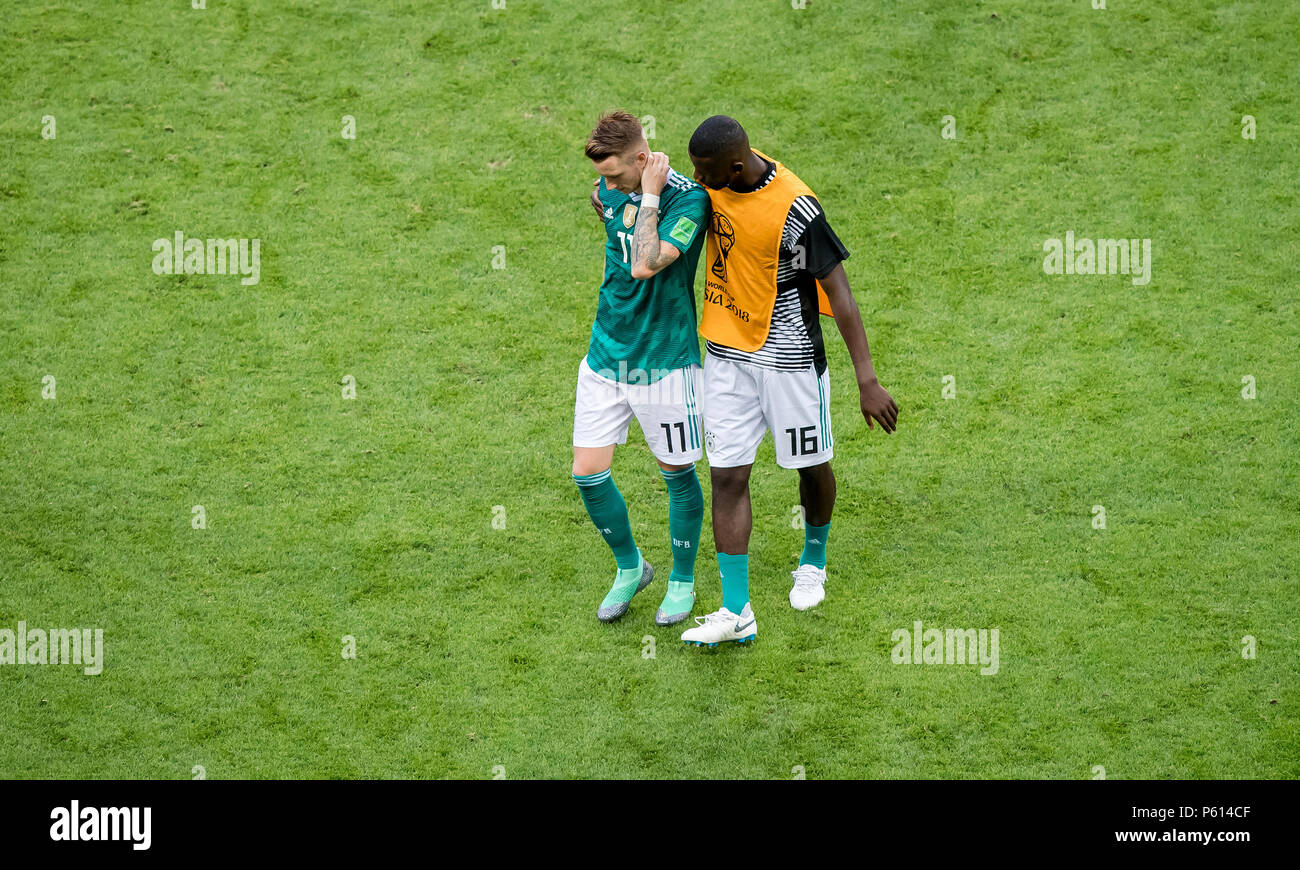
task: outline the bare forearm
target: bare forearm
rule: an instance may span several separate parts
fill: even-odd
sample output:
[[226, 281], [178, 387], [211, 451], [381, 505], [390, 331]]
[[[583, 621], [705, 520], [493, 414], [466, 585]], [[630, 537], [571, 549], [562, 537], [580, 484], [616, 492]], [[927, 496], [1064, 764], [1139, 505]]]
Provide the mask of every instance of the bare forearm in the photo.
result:
[[845, 343], [854, 367], [859, 386], [877, 381], [859, 308], [849, 287], [846, 275], [841, 266], [821, 281], [829, 299], [837, 327]]
[[834, 319], [847, 348], [854, 367], [857, 381], [861, 385], [878, 381], [872, 362], [864, 327], [856, 302], [851, 301], [848, 310], [841, 311], [839, 307], [835, 307]]
[[661, 266], [661, 247], [658, 232], [659, 209], [643, 207], [638, 209], [632, 244], [633, 254], [632, 263], [656, 272]]
[[872, 361], [859, 309], [849, 287], [842, 264], [821, 280], [834, 314], [835, 321], [852, 359], [859, 388], [861, 410], [869, 428], [874, 428], [874, 422], [879, 422], [885, 433], [891, 434], [896, 430], [899, 410], [897, 404], [879, 383]]

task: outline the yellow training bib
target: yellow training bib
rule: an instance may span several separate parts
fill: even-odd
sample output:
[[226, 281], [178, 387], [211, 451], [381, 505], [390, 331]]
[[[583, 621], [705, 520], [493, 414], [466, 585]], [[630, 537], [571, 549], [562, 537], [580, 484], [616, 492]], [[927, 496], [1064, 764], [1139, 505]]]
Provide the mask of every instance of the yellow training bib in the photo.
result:
[[[739, 193], [728, 188], [707, 191], [713, 207], [706, 247], [705, 302], [700, 331], [705, 338], [718, 344], [748, 352], [761, 349], [768, 335], [777, 292], [777, 272], [783, 228], [793, 202], [799, 196], [816, 196], [803, 182], [783, 165], [754, 149], [754, 153], [776, 165], [776, 176], [758, 191]], [[829, 301], [819, 284], [818, 289], [820, 314], [831, 315]]]

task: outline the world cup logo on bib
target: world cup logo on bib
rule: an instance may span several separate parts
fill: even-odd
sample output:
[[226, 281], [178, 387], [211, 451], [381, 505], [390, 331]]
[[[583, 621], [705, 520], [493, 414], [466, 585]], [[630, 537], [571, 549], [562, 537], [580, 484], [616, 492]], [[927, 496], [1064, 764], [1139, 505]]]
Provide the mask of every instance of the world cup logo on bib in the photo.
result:
[[727, 282], [726, 265], [726, 260], [735, 240], [734, 230], [728, 218], [720, 212], [715, 211], [712, 216], [711, 223], [711, 229], [715, 236], [719, 250], [719, 255], [711, 266], [711, 272], [723, 282]]

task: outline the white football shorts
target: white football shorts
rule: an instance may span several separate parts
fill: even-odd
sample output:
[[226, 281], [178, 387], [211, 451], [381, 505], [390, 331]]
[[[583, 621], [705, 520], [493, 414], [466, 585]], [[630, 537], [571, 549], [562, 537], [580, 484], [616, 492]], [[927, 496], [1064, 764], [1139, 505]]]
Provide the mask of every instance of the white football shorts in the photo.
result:
[[812, 364], [802, 371], [783, 371], [733, 362], [706, 353], [703, 376], [703, 410], [705, 439], [709, 464], [713, 467], [734, 467], [752, 464], [766, 431], [772, 431], [778, 465], [792, 469], [814, 466], [832, 460], [833, 440], [831, 429], [828, 370], [818, 376]]
[[656, 458], [668, 465], [686, 465], [702, 459], [703, 446], [701, 413], [697, 399], [701, 385], [701, 368], [695, 364], [675, 370], [651, 384], [629, 384], [601, 376], [591, 369], [585, 356], [579, 366], [575, 403], [573, 447], [602, 447], [614, 444], [625, 444], [630, 421], [635, 416], [642, 429], [647, 444]]

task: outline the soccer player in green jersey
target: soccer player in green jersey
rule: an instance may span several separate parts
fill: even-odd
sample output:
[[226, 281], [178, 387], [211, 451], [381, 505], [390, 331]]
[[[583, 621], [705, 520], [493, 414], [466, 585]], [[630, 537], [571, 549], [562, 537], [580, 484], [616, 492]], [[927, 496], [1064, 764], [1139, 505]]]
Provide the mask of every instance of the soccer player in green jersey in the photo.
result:
[[597, 611], [598, 619], [608, 622], [624, 616], [634, 595], [651, 583], [654, 571], [634, 542], [626, 504], [610, 474], [615, 445], [625, 443], [631, 417], [636, 417], [668, 488], [673, 569], [654, 621], [661, 626], [685, 621], [694, 604], [694, 567], [702, 528], [703, 496], [693, 463], [702, 457], [701, 415], [697, 402], [701, 373], [693, 285], [709, 212], [709, 197], [702, 187], [671, 169], [665, 154], [651, 153], [638, 119], [624, 111], [603, 115], [586, 143], [585, 153], [599, 174], [592, 199], [606, 229], [605, 266], [588, 352], [579, 365], [574, 418], [572, 473], [588, 513], [615, 556], [618, 570], [612, 585]]

